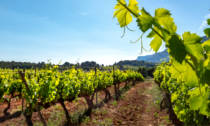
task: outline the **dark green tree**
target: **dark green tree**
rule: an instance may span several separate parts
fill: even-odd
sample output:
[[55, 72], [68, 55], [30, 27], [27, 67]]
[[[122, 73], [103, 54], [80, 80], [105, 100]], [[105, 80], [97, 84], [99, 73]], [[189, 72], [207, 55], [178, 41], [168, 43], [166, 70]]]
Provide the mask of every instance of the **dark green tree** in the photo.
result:
[[145, 67], [139, 67], [137, 71], [143, 75], [145, 79], [147, 76], [147, 68]]

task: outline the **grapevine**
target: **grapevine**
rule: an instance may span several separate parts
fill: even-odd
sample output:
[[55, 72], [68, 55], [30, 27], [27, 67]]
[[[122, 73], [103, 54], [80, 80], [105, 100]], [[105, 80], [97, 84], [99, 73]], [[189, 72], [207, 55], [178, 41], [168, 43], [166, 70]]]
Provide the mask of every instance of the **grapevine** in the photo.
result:
[[[156, 52], [157, 52], [163, 43], [168, 49], [167, 50], [170, 56], [170, 65], [162, 64], [157, 68], [155, 72], [155, 76], [154, 80], [166, 93], [172, 103], [171, 106], [173, 105], [171, 112], [175, 112], [179, 120], [186, 124], [209, 125], [210, 121], [208, 118], [210, 115], [210, 87], [210, 60], [210, 40], [208, 40], [203, 43], [201, 43], [202, 38], [195, 33], [185, 32], [182, 35], [182, 37], [176, 33], [177, 27], [173, 21], [170, 11], [164, 8], [159, 8], [155, 10], [155, 17], [151, 16], [143, 7], [140, 11], [136, 0], [129, 0], [129, 4], [128, 6], [124, 0], [117, 0], [117, 3], [114, 9], [118, 9], [114, 13], [114, 17], [118, 18], [118, 21], [121, 27], [125, 27], [132, 21], [133, 17], [135, 18], [140, 30], [144, 33], [150, 29], [153, 30], [146, 36], [153, 39], [150, 44], [151, 49]], [[210, 35], [210, 28], [206, 28], [204, 31], [205, 34], [209, 39]], [[207, 19], [207, 24], [210, 25], [210, 19]], [[140, 16], [139, 11], [141, 14]]]
[[[91, 70], [90, 72], [86, 73], [81, 69], [77, 69], [77, 70], [73, 67], [72, 69], [64, 71], [61, 74], [58, 70], [58, 66], [52, 66], [50, 62], [45, 69], [39, 70], [25, 70], [22, 72], [16, 69], [12, 70], [0, 69], [0, 99], [4, 99], [8, 103], [8, 107], [4, 111], [6, 116], [8, 110], [10, 106], [10, 99], [18, 96], [21, 98], [26, 100], [26, 110], [24, 110], [24, 115], [26, 118], [26, 122], [28, 125], [32, 125], [31, 116], [32, 118], [32, 113], [38, 111], [41, 118], [42, 124], [46, 125], [39, 109], [39, 105], [45, 108], [45, 109], [50, 107], [51, 105], [55, 105], [56, 103], [60, 103], [64, 110], [66, 115], [67, 123], [71, 124], [70, 117], [68, 111], [65, 106], [64, 102], [67, 101], [71, 102], [78, 97], [83, 97], [85, 98], [89, 108], [88, 107], [87, 115], [91, 115], [92, 110], [93, 106], [93, 100], [94, 94], [99, 90], [104, 90], [106, 94], [105, 99], [108, 101], [111, 97], [110, 93], [107, 89], [107, 87], [118, 84], [127, 80], [127, 76], [131, 76], [132, 80], [144, 81], [143, 76], [139, 73], [131, 71], [124, 72], [117, 70], [110, 72], [103, 72], [96, 69], [96, 71]], [[9, 99], [4, 98], [4, 95], [12, 95]], [[90, 100], [90, 96], [93, 95]], [[19, 95], [14, 95], [16, 93]]]

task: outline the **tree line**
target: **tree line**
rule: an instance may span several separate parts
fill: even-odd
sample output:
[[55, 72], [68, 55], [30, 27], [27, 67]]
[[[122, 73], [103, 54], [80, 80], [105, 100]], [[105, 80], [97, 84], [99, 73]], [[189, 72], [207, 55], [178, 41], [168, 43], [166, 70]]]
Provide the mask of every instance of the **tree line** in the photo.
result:
[[139, 67], [137, 71], [141, 73], [144, 77], [145, 78], [149, 76], [149, 77], [153, 78], [155, 76], [153, 74], [156, 68], [157, 67], [149, 67], [151, 68], [143, 67]]
[[[0, 61], [0, 68], [5, 69], [5, 68], [12, 69], [30, 69], [34, 68], [39, 69], [44, 69], [46, 67], [46, 63], [44, 62], [33, 63], [29, 62], [20, 62], [10, 61], [12, 62], [6, 61]], [[147, 75], [151, 77], [153, 77], [154, 76], [150, 73], [154, 71], [155, 64], [154, 63], [150, 63], [142, 61], [130, 61], [126, 60], [124, 61], [120, 61], [117, 63], [112, 64], [119, 66], [116, 68], [123, 70], [123, 65], [128, 65], [139, 66], [137, 65], [146, 66], [144, 67], [139, 67], [138, 72], [142, 73], [142, 74], [145, 78]], [[104, 64], [99, 65], [99, 64], [94, 61], [86, 61], [84, 62], [75, 64], [67, 62], [65, 62], [62, 64], [58, 65], [59, 67], [58, 71], [59, 70], [61, 71], [69, 69], [71, 69], [73, 65], [74, 66], [78, 68], [82, 68], [84, 70], [88, 71], [95, 68], [95, 67], [99, 68], [103, 68], [100, 70], [103, 70]], [[51, 65], [55, 65], [57, 64], [53, 64]]]
[[[33, 68], [40, 69], [44, 69], [46, 67], [46, 63], [44, 62], [33, 63], [29, 62], [20, 62], [10, 61], [12, 62], [6, 61], [0, 61], [0, 68], [5, 69], [5, 68], [12, 69], [33, 69], [31, 68], [35, 69]], [[67, 62], [65, 62], [62, 64], [58, 65], [59, 66], [59, 70], [64, 70], [73, 68], [71, 67], [73, 66], [77, 66], [75, 67], [82, 68], [90, 70], [88, 69], [93, 68], [96, 66], [98, 67], [101, 66], [94, 61], [84, 61], [86, 62], [82, 62], [80, 65], [79, 63], [75, 64]], [[51, 64], [53, 65], [57, 65], [58, 64]], [[101, 67], [103, 65], [102, 63]]]

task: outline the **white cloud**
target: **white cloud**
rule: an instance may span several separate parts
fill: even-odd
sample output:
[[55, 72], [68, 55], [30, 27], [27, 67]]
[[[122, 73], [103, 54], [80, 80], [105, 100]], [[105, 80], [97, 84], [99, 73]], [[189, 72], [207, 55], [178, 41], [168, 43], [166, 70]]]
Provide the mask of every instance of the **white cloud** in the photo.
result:
[[200, 26], [199, 29], [199, 30], [203, 30], [204, 27], [207, 26], [207, 21], [205, 19]]
[[88, 15], [88, 13], [84, 12], [77, 12], [78, 14], [83, 15]]
[[210, 18], [210, 14], [209, 14], [204, 17], [206, 18]]
[[210, 18], [210, 14], [208, 14], [204, 17], [205, 19], [202, 23], [199, 28], [199, 30], [203, 30], [207, 25], [207, 23], [206, 19], [209, 18]]

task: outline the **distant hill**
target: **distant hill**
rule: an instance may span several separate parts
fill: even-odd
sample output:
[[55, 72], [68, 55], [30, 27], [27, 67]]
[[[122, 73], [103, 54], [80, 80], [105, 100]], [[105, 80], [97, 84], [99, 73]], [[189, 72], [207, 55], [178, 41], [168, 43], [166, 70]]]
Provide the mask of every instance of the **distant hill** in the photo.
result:
[[[143, 56], [138, 56], [136, 60], [138, 61], [142, 61], [156, 63], [160, 61], [160, 59], [162, 59], [166, 58], [167, 61], [169, 61], [169, 55], [166, 48], [164, 51], [155, 53], [155, 54]], [[202, 39], [204, 40], [201, 41], [202, 43], [207, 40], [208, 40], [207, 36], [203, 36]]]
[[207, 40], [210, 39], [210, 36], [208, 39], [207, 36], [203, 36], [202, 39], [203, 37], [202, 43]]
[[122, 66], [126, 65], [135, 66], [144, 66], [148, 68], [150, 67], [154, 67], [157, 65], [154, 63], [142, 61], [132, 60], [126, 60], [122, 61], [122, 60], [118, 62], [113, 64], [114, 65]]
[[137, 57], [137, 61], [142, 61], [142, 60], [146, 62], [149, 62], [156, 63], [160, 61], [160, 59], [162, 59], [166, 58], [167, 61], [169, 61], [169, 55], [167, 51], [167, 49], [163, 50], [165, 51], [159, 52], [158, 52], [152, 55], [140, 56]]
[[145, 60], [151, 56], [152, 55], [148, 55], [144, 56], [138, 56], [137, 59], [138, 61], [142, 61]]

